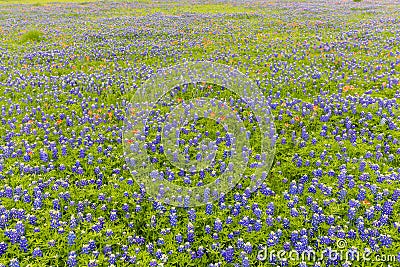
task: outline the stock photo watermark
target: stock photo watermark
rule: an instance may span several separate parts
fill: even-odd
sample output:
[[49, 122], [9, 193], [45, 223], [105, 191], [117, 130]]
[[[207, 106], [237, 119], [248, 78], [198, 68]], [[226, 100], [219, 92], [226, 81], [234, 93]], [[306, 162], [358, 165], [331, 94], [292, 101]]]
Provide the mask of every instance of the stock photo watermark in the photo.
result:
[[[256, 84], [243, 74], [229, 66], [205, 61], [187, 63], [158, 71], [139, 88], [135, 92], [129, 104], [129, 113], [126, 117], [124, 128], [124, 154], [127, 165], [136, 181], [152, 197], [170, 205], [186, 207], [197, 206], [212, 202], [222, 197], [236, 186], [240, 180], [244, 180], [248, 189], [253, 193], [263, 182], [267, 176], [275, 155], [275, 128], [267, 99]], [[184, 184], [175, 183], [180, 179]], [[187, 92], [192, 88], [189, 98]], [[197, 183], [192, 182], [199, 177]]]
[[386, 264], [383, 266], [394, 266], [397, 262], [397, 254], [383, 254], [373, 253], [372, 250], [365, 250], [361, 251], [355, 247], [348, 247], [347, 241], [343, 239], [338, 239], [336, 242], [336, 248], [331, 248], [329, 247], [322, 250], [316, 250], [310, 249], [300, 252], [296, 250], [277, 250], [273, 249], [269, 250], [265, 245], [258, 252], [257, 257], [258, 261], [265, 262], [282, 261], [286, 261], [290, 263], [297, 262], [307, 262], [311, 263], [328, 261], [333, 262], [346, 262], [350, 266], [358, 266], [357, 264], [362, 262], [377, 263], [381, 263]]

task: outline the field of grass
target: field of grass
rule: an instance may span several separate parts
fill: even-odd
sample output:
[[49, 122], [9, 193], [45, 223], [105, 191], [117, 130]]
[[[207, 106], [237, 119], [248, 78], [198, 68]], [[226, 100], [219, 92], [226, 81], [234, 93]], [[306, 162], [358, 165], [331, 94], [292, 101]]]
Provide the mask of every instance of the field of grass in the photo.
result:
[[[398, 266], [400, 262], [400, 147], [399, 143], [400, 53], [400, 5], [394, 1], [185, 1], [150, 1], [30, 0], [26, 1], [0, 0], [0, 266], [316, 266]], [[150, 102], [149, 125], [142, 125], [145, 114], [133, 95], [154, 78], [158, 71], [187, 62], [205, 62], [227, 66], [225, 74], [232, 78], [235, 69], [254, 84], [264, 97], [242, 101], [240, 95], [216, 83], [210, 82], [178, 84], [157, 103]], [[169, 205], [165, 196], [158, 199], [151, 190], [157, 187], [160, 196], [165, 193], [156, 178], [163, 177], [173, 186], [197, 188], [219, 181], [236, 152], [242, 161], [238, 183], [221, 183], [232, 189], [198, 207]], [[216, 155], [207, 167], [200, 170], [181, 169], [169, 147], [191, 163], [203, 167], [203, 152]], [[210, 106], [203, 118], [195, 118], [182, 123], [183, 112], [189, 112], [198, 99], [205, 99]], [[225, 123], [236, 117], [243, 126], [240, 138], [230, 139]], [[162, 127], [173, 123], [180, 135], [168, 146]], [[255, 191], [251, 187], [260, 170], [269, 173]], [[271, 130], [260, 129], [257, 119], [266, 121], [271, 116]], [[274, 149], [263, 151], [263, 137], [274, 143]], [[315, 253], [317, 258], [302, 258], [303, 253]], [[263, 107], [261, 116], [255, 109], [258, 104]], [[214, 192], [204, 193], [201, 198], [208, 199]]]
[[94, 2], [97, 0], [26, 0], [22, 1], [14, 0], [0, 0], [0, 4], [4, 4], [6, 5], [10, 4], [27, 5], [32, 5], [36, 6], [41, 5], [59, 3], [85, 3]]

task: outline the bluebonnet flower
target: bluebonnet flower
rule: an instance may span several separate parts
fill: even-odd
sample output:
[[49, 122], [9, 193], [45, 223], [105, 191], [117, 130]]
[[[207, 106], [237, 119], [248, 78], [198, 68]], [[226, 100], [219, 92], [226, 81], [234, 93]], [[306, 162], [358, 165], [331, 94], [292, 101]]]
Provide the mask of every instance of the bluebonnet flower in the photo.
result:
[[22, 221], [18, 221], [15, 226], [16, 231], [19, 236], [21, 236], [25, 234], [25, 227]]
[[228, 246], [226, 249], [221, 251], [221, 254], [225, 260], [225, 261], [229, 263], [233, 261], [234, 259], [234, 248], [232, 246]]
[[114, 211], [113, 210], [110, 214], [110, 220], [112, 221], [116, 221], [118, 218], [117, 213]]
[[170, 225], [173, 227], [176, 227], [178, 222], [178, 219], [176, 211], [171, 209], [170, 211], [169, 218]]
[[205, 231], [207, 234], [211, 234], [211, 227], [208, 225], [205, 226]]
[[89, 254], [91, 250], [89, 245], [87, 244], [86, 244], [82, 246], [82, 253], [85, 254]]
[[17, 261], [19, 260], [14, 258], [10, 260], [9, 263], [9, 267], [19, 267], [20, 265], [19, 261]]
[[189, 216], [189, 220], [193, 222], [196, 220], [196, 210], [192, 208], [188, 211]]
[[70, 231], [68, 235], [68, 241], [67, 241], [69, 246], [73, 246], [71, 245], [75, 244], [76, 235], [75, 234], [73, 231]]
[[223, 228], [222, 221], [218, 218], [217, 218], [214, 223], [214, 229], [217, 233], [218, 232], [222, 231], [222, 226]]
[[206, 206], [206, 214], [211, 215], [212, 213], [212, 207], [213, 209], [212, 203], [207, 203]]
[[20, 248], [22, 251], [27, 252], [28, 248], [28, 242], [25, 236], [22, 236], [19, 242], [20, 246]]
[[94, 267], [98, 266], [98, 261], [93, 259], [89, 261], [88, 266], [89, 267]]
[[251, 254], [252, 252], [252, 244], [250, 242], [246, 242], [248, 243], [245, 243], [243, 249], [247, 254]]
[[114, 254], [110, 254], [108, 260], [109, 263], [111, 264], [115, 264], [117, 259], [116, 255]]
[[40, 248], [38, 248], [38, 247], [34, 249], [32, 253], [32, 255], [34, 258], [38, 257], [42, 257], [43, 255], [43, 254]]
[[8, 244], [4, 242], [0, 242], [0, 256], [1, 256], [6, 253], [6, 252], [8, 248]]
[[179, 244], [183, 242], [183, 236], [181, 234], [177, 234], [175, 237], [176, 242]]
[[288, 229], [290, 227], [290, 223], [289, 219], [285, 218], [282, 220], [282, 224], [285, 229]]
[[195, 235], [194, 230], [189, 230], [188, 233], [187, 238], [188, 242], [193, 243], [194, 241]]

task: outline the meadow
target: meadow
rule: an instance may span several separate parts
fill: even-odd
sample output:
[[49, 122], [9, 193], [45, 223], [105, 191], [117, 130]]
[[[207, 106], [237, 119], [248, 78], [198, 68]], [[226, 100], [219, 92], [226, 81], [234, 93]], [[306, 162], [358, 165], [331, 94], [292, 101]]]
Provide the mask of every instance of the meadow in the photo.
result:
[[[400, 266], [400, 111], [400, 5], [394, 1], [259, 1], [255, 0], [235, 1], [102, 1], [0, 0], [0, 266], [244, 266]], [[216, 201], [193, 207], [176, 207], [151, 196], [135, 178], [136, 166], [124, 157], [134, 141], [125, 137], [127, 116], [136, 116], [132, 109], [132, 95], [160, 69], [195, 61], [224, 64], [238, 70], [256, 84], [264, 96], [274, 122], [274, 157], [267, 177], [256, 190], [249, 190], [254, 168], [261, 160], [260, 138], [264, 133], [257, 129], [253, 113], [238, 97], [216, 84], [190, 84], [179, 88], [171, 97], [178, 104], [194, 97], [224, 98], [239, 113], [248, 131], [247, 164], [242, 177], [228, 193]], [[188, 157], [199, 159], [200, 136], [216, 140], [214, 164], [202, 171], [185, 173], [173, 167], [158, 140], [160, 130], [155, 127], [146, 130], [144, 140], [154, 168], [165, 174], [170, 182], [180, 186], [198, 186], [214, 181], [225, 171], [231, 145], [221, 124], [205, 118], [181, 129], [186, 134], [179, 141]], [[168, 114], [165, 103], [161, 103], [156, 115]], [[302, 258], [303, 253], [316, 253], [316, 258]]]

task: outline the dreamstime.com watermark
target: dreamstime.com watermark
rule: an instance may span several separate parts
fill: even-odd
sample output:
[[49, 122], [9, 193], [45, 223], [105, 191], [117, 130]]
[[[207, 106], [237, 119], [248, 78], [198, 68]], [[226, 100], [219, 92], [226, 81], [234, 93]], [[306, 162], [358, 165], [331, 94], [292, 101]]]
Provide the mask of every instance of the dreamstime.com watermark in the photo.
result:
[[370, 250], [361, 251], [355, 247], [347, 248], [347, 242], [343, 238], [336, 241], [336, 249], [328, 248], [319, 251], [313, 250], [308, 250], [301, 252], [294, 250], [268, 250], [265, 246], [258, 251], [257, 260], [265, 262], [263, 261], [269, 262], [286, 260], [288, 262], [299, 262], [299, 261], [312, 263], [329, 261], [334, 262], [346, 262], [351, 265], [362, 262], [375, 262], [388, 264], [384, 266], [392, 266], [391, 263], [397, 264], [397, 255], [393, 254], [380, 254], [374, 253]]
[[[188, 207], [201, 205], [218, 200], [235, 187], [237, 183], [243, 179], [247, 179], [247, 186], [253, 193], [263, 182], [267, 176], [275, 155], [275, 129], [268, 99], [256, 84], [237, 70], [229, 66], [205, 61], [190, 62], [164, 69], [160, 69], [137, 89], [128, 105], [123, 132], [125, 161], [135, 180], [151, 197], [170, 205]], [[199, 122], [200, 117], [213, 122], [223, 127], [226, 145], [222, 148], [218, 146], [220, 140], [211, 140], [206, 136], [202, 136], [199, 142], [196, 138], [197, 154], [195, 158], [189, 152], [190, 146], [182, 136], [187, 136], [187, 129], [193, 127], [193, 121]], [[224, 97], [213, 97], [206, 95], [196, 96], [196, 89], [192, 99], [181, 99], [180, 95], [185, 89], [185, 85], [201, 83], [216, 85], [224, 90]], [[194, 185], [189, 182], [193, 173], [201, 173], [219, 165], [217, 177], [211, 183]], [[254, 127], [258, 128], [260, 135], [257, 139], [257, 155], [254, 155], [250, 141], [251, 136], [254, 132]], [[220, 167], [221, 162], [214, 163], [218, 149], [224, 150], [229, 157], [225, 159], [224, 166]], [[186, 187], [174, 182], [174, 177], [179, 177], [188, 182]], [[250, 166], [250, 159], [255, 158], [256, 162], [251, 162], [252, 174], [245, 177], [244, 171]], [[241, 116], [238, 102], [252, 115]], [[252, 124], [252, 130], [246, 126], [250, 120]], [[165, 167], [167, 163], [172, 164], [174, 168]], [[226, 92], [231, 93], [227, 98]], [[162, 153], [164, 157], [157, 157]]]

